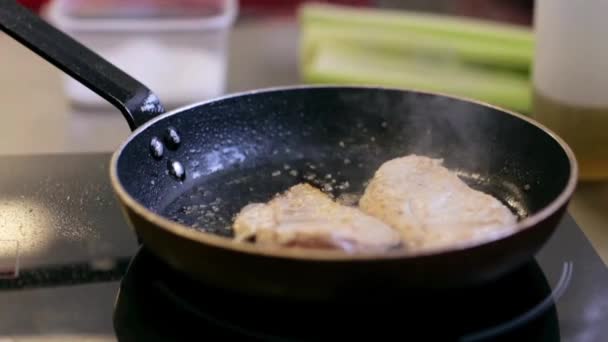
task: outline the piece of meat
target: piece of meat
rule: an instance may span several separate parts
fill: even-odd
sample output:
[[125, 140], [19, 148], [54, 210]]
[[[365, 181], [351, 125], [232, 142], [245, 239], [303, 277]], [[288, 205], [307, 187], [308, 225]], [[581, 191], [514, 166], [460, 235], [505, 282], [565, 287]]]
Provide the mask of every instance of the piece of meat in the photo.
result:
[[497, 236], [511, 229], [517, 218], [509, 209], [494, 197], [471, 188], [455, 174], [442, 165], [442, 160], [415, 155], [409, 155], [386, 162], [377, 170], [359, 202], [361, 210], [380, 219], [402, 233], [405, 246], [410, 252], [427, 251], [451, 247]]
[[400, 234], [396, 231], [378, 219], [363, 213], [359, 209], [338, 204], [321, 191], [307, 184], [298, 184], [266, 203], [255, 203], [245, 206], [237, 215], [233, 226], [236, 240], [241, 241], [255, 238], [255, 244], [266, 245], [295, 246], [309, 248], [332, 249], [339, 249], [349, 252], [373, 252], [384, 251], [401, 246]]

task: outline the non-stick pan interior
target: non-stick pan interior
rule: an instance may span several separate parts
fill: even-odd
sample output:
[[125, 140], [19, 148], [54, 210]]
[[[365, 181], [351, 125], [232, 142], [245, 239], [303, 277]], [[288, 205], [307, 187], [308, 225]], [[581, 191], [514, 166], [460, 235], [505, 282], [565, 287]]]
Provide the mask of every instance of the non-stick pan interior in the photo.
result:
[[[229, 236], [233, 217], [245, 204], [268, 200], [278, 193], [299, 182], [308, 182], [346, 202], [354, 202], [379, 165], [389, 159], [413, 153], [443, 159], [446, 166], [457, 172], [474, 187], [495, 195], [521, 217], [536, 213], [557, 198], [567, 185], [571, 170], [570, 160], [558, 142], [542, 129], [521, 118], [493, 108], [452, 98], [423, 93], [369, 88], [307, 87], [257, 92], [231, 97], [192, 107], [154, 122], [136, 134], [124, 148], [117, 163], [119, 180], [131, 196], [154, 212], [197, 229]], [[155, 137], [162, 141], [167, 135], [167, 127], [173, 127], [181, 139], [177, 149], [166, 143], [162, 158], [154, 158], [150, 152], [150, 142]], [[185, 178], [181, 182], [170, 172], [176, 160], [185, 168]]]

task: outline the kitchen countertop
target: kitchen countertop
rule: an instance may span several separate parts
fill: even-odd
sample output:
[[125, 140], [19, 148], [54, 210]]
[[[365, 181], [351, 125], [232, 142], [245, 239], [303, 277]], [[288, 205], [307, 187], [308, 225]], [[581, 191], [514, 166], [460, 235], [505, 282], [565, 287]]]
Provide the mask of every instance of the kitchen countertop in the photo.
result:
[[[83, 112], [72, 109], [64, 95], [59, 71], [5, 35], [0, 34], [0, 109], [2, 113], [2, 124], [0, 128], [0, 154], [33, 154], [113, 151], [130, 134], [126, 123], [118, 112], [106, 113]], [[297, 30], [291, 21], [275, 20], [268, 22], [247, 21], [238, 23], [231, 36], [228, 84], [228, 93], [263, 87], [298, 83], [297, 66]], [[608, 182], [579, 185], [569, 209], [606, 264], [608, 263]]]

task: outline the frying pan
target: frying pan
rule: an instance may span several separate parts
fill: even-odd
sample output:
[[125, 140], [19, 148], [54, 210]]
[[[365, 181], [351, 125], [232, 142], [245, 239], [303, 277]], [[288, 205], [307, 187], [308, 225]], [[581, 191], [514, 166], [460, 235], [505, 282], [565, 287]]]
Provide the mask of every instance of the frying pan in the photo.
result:
[[[455, 288], [491, 280], [510, 272], [530, 259], [550, 237], [563, 215], [576, 185], [577, 164], [571, 149], [557, 136], [529, 118], [486, 104], [445, 95], [406, 90], [369, 87], [302, 86], [257, 90], [194, 104], [166, 113], [157, 97], [145, 86], [13, 1], [0, 1], [0, 27], [11, 36], [113, 104], [124, 116], [133, 132], [112, 156], [110, 170], [112, 186], [128, 220], [143, 245], [177, 271], [205, 284], [254, 295], [265, 295], [296, 299], [318, 299], [361, 293], [382, 293], [390, 290]], [[377, 168], [386, 160], [413, 153], [444, 159], [445, 167], [456, 171], [473, 187], [494, 195], [521, 217], [513, 233], [470, 244], [457, 245], [446, 250], [415, 254], [400, 251], [370, 254], [349, 254], [343, 251], [269, 247], [233, 241], [229, 227], [234, 214], [247, 203], [267, 200], [290, 186], [303, 181], [332, 179], [329, 184], [315, 183], [332, 189], [334, 195], [360, 193]]]

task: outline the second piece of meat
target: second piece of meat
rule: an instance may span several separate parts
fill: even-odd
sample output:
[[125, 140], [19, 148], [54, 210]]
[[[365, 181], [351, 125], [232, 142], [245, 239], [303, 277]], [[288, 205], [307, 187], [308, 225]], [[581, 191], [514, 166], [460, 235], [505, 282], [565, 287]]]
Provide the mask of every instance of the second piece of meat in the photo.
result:
[[466, 244], [494, 237], [509, 231], [518, 219], [507, 207], [491, 195], [472, 189], [455, 174], [442, 165], [442, 160], [415, 155], [410, 155], [385, 162], [375, 173], [359, 203], [360, 208], [365, 212], [378, 218], [402, 232], [404, 242], [410, 252], [427, 251], [453, 247], [462, 244]]

